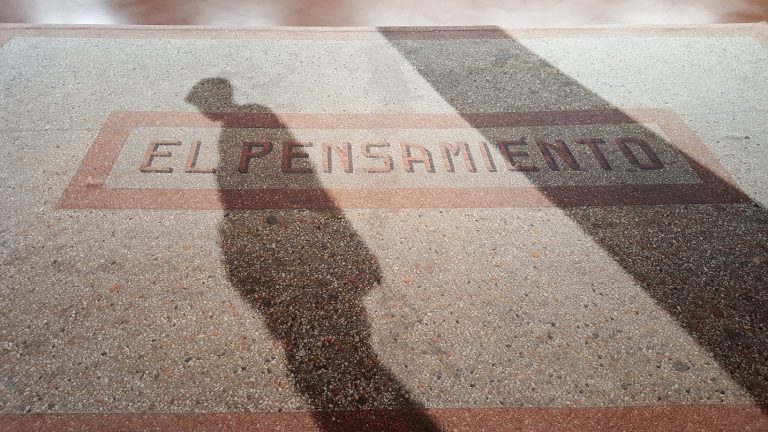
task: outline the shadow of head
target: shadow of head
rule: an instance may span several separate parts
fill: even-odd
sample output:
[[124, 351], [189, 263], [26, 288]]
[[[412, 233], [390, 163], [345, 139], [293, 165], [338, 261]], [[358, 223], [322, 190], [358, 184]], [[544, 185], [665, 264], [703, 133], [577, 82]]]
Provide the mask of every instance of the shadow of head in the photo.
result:
[[269, 113], [270, 111], [267, 107], [255, 104], [241, 105], [237, 104], [234, 97], [234, 89], [229, 80], [219, 77], [201, 79], [194, 85], [187, 95], [184, 100], [198, 108], [199, 111], [211, 120], [220, 121], [226, 118], [222, 113], [242, 112]]
[[186, 97], [185, 101], [194, 105], [204, 114], [229, 111], [236, 106], [234, 99], [234, 93], [232, 85], [227, 79], [221, 78], [208, 78], [201, 80], [195, 84]]

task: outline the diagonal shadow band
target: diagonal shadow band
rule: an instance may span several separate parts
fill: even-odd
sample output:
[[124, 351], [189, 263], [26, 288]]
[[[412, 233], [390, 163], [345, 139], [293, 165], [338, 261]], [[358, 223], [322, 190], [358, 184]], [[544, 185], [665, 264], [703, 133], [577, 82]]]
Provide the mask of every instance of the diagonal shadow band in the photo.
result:
[[[765, 412], [768, 402], [768, 303], [768, 265], [768, 212], [756, 203], [723, 205], [687, 205], [591, 207], [562, 206], [562, 211], [568, 216], [642, 286], [647, 293], [693, 337], [741, 387], [745, 389]], [[399, 28], [381, 28], [380, 32], [397, 51], [457, 113], [619, 109], [528, 49], [499, 28], [484, 28], [479, 38], [441, 37], [442, 29], [414, 30]], [[482, 125], [473, 123], [473, 117], [464, 116], [469, 125], [482, 133]], [[696, 166], [706, 176], [718, 176], [705, 167]], [[536, 178], [530, 175], [529, 180], [536, 186]], [[548, 196], [557, 204], [557, 196]]]

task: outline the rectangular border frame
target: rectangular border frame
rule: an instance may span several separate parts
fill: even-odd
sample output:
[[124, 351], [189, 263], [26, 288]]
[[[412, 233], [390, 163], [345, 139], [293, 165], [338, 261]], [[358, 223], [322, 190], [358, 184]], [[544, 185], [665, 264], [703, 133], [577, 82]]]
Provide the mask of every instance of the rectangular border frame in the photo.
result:
[[226, 195], [227, 209], [323, 209], [346, 208], [492, 208], [686, 204], [745, 203], [751, 200], [738, 189], [710, 151], [677, 115], [667, 109], [645, 109], [619, 110], [598, 110], [446, 114], [391, 114], [221, 113], [229, 127], [275, 128], [279, 127], [323, 129], [356, 128], [477, 128], [597, 124], [652, 123], [658, 125], [700, 178], [702, 183], [681, 184], [513, 187], [431, 188], [364, 188], [302, 189], [283, 188], [261, 189], [180, 189], [108, 188], [105, 183], [132, 129], [139, 127], [220, 127], [219, 123], [210, 120], [198, 112], [111, 112], [56, 206], [60, 209], [145, 209], [168, 210], [217, 210], [225, 208], [220, 197]]

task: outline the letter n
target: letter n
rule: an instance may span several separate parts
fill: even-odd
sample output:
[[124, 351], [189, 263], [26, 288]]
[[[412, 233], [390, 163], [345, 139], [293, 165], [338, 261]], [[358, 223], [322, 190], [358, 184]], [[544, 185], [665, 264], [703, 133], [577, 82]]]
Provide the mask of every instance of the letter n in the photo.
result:
[[337, 145], [325, 143], [322, 146], [322, 169], [324, 173], [332, 173], [332, 156], [334, 152], [341, 160], [344, 172], [347, 173], [352, 173], [351, 143], [346, 142], [343, 149]]

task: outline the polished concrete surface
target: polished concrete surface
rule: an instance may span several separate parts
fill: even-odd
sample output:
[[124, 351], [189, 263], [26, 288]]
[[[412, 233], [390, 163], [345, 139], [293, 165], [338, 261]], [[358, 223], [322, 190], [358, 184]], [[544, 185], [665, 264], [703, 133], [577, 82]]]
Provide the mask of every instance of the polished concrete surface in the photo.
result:
[[685, 27], [534, 30], [370, 28], [228, 30], [172, 27], [94, 28], [0, 25], [0, 427], [0, 431], [51, 430], [281, 430], [764, 431], [768, 429], [768, 310], [768, 182], [768, 23]]
[[638, 25], [697, 24], [764, 21], [768, 19], [768, 0], [639, 0], [625, 1], [593, 0], [574, 2], [558, 0], [525, 1], [471, 0], [452, 1], [428, 0], [414, 2], [402, 0], [288, 0], [276, 1], [222, 0], [212, 1], [192, 0], [0, 0], [0, 22], [16, 23], [93, 24], [136, 24], [203, 25], [248, 27], [259, 26], [364, 26], [495, 25], [532, 28], [563, 26], [610, 24]]

